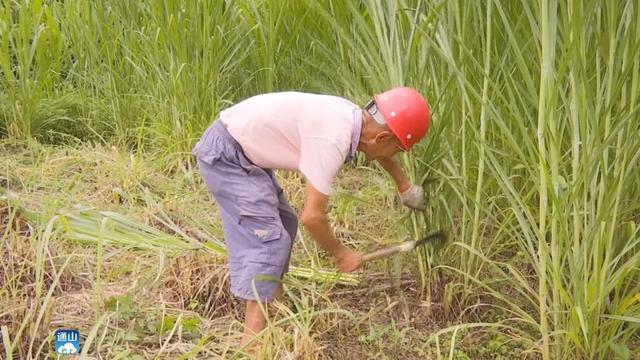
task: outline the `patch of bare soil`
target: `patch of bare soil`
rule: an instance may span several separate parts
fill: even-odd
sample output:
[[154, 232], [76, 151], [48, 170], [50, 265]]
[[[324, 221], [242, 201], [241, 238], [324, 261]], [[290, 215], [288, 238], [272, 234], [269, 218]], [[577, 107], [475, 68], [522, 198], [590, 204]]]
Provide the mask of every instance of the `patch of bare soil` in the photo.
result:
[[326, 345], [323, 354], [323, 358], [330, 359], [368, 358], [383, 354], [388, 358], [421, 359], [420, 348], [428, 334], [437, 327], [439, 318], [442, 312], [439, 305], [425, 302], [420, 290], [420, 286], [415, 279], [386, 279], [376, 276], [368, 279], [356, 289], [347, 289], [335, 292], [332, 298], [340, 307], [353, 313], [354, 319], [343, 319], [332, 331], [328, 331], [322, 335], [320, 342]]

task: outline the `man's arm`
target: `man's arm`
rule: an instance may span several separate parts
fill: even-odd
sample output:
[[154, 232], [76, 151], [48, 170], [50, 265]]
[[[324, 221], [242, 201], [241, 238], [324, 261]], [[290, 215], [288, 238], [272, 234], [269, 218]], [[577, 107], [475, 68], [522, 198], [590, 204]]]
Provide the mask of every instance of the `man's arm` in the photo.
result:
[[328, 197], [309, 184], [307, 188], [306, 198], [300, 220], [310, 235], [320, 247], [331, 254], [336, 260], [338, 268], [343, 272], [350, 272], [355, 270], [362, 265], [362, 257], [360, 253], [350, 249], [337, 240], [331, 230], [326, 212]]
[[402, 193], [406, 191], [411, 187], [411, 183], [405, 174], [404, 171], [399, 163], [396, 158], [382, 158], [376, 159], [385, 170], [392, 178], [396, 184], [398, 192]]
[[394, 158], [380, 158], [378, 161], [384, 169], [388, 172], [395, 182], [403, 204], [408, 207], [415, 210], [424, 210], [426, 206], [424, 198], [424, 192], [422, 187], [412, 184], [407, 177], [398, 161]]

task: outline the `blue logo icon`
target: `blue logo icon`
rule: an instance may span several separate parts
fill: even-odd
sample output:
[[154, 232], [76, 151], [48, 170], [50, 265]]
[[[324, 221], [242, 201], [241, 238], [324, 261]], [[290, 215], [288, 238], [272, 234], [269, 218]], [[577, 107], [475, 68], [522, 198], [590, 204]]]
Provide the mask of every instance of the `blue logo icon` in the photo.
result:
[[61, 354], [76, 354], [80, 352], [80, 338], [78, 330], [64, 329], [58, 329], [55, 333], [55, 340], [54, 344], [56, 353]]

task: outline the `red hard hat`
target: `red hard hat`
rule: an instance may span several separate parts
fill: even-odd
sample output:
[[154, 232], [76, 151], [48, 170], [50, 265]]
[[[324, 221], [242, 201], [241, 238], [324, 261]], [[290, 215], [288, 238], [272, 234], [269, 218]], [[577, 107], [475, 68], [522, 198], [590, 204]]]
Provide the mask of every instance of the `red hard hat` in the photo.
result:
[[384, 118], [389, 129], [396, 135], [405, 151], [407, 151], [416, 143], [425, 136], [429, 126], [430, 120], [430, 111], [428, 105], [420, 93], [413, 89], [408, 87], [396, 87], [380, 94], [374, 96], [376, 105], [381, 114]]

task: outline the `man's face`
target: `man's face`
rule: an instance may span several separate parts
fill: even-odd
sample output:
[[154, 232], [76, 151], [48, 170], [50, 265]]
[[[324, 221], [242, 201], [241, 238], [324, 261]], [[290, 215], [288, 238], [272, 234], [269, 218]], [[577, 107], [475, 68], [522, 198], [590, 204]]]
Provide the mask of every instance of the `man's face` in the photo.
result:
[[[380, 158], [390, 158], [399, 152], [404, 151], [401, 146], [399, 141], [393, 133], [387, 129], [378, 131], [373, 140], [369, 142], [366, 156], [372, 160]], [[374, 122], [372, 116], [366, 111], [364, 111], [364, 116], [367, 117], [370, 122]]]
[[374, 158], [391, 158], [396, 154], [403, 151], [397, 138], [392, 132], [388, 131], [382, 131], [376, 136], [372, 150]]

